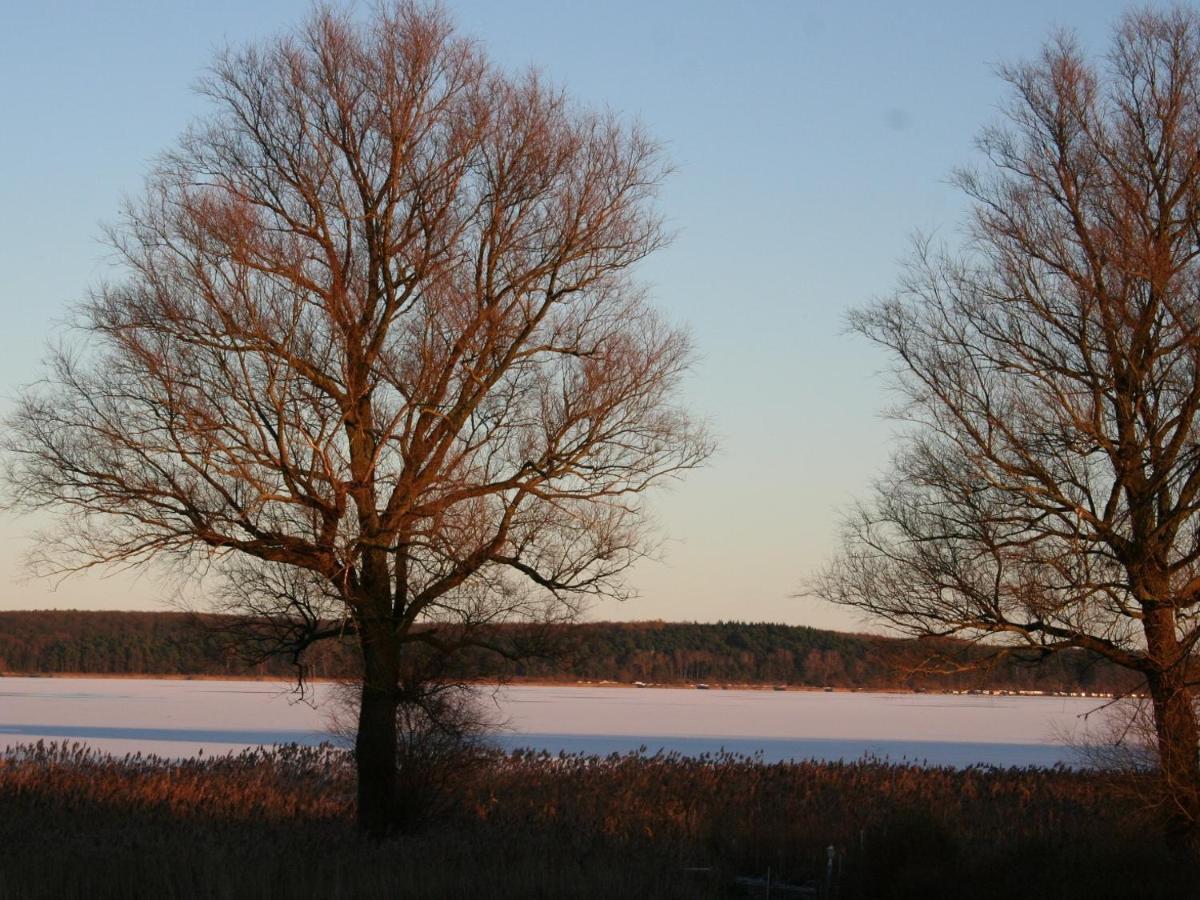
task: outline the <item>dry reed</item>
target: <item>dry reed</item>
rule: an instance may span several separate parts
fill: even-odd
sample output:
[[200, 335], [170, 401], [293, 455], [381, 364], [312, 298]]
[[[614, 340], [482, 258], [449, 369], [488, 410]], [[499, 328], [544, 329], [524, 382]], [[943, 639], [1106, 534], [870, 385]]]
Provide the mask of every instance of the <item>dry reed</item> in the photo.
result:
[[0, 897], [674, 897], [763, 896], [769, 871], [776, 896], [818, 896], [827, 889], [827, 847], [835, 847], [831, 892], [838, 897], [1056, 897], [1188, 897], [1196, 874], [1158, 850], [1150, 820], [1122, 787], [1128, 777], [1062, 770], [921, 768], [875, 762], [766, 764], [733, 754], [687, 759], [675, 755], [598, 757], [487, 753], [470, 755], [449, 790], [446, 816], [418, 832], [378, 844], [359, 839], [352, 826], [353, 769], [344, 751], [293, 747], [195, 760], [102, 756], [80, 745], [40, 744], [10, 751], [0, 759]]

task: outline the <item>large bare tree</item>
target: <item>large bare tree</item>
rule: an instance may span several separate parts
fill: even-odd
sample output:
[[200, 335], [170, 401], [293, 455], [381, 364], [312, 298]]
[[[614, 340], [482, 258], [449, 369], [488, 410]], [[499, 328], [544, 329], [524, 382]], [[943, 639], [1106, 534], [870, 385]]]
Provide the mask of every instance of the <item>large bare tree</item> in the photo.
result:
[[1068, 34], [1053, 39], [1036, 61], [1001, 70], [1011, 90], [1002, 121], [981, 135], [986, 164], [955, 179], [974, 205], [966, 240], [950, 250], [921, 241], [897, 293], [853, 314], [852, 328], [891, 351], [900, 402], [893, 413], [905, 424], [890, 471], [848, 517], [844, 551], [813, 586], [819, 597], [858, 608], [909, 632], [997, 638], [1046, 651], [1082, 647], [1143, 675], [1154, 707], [1159, 754], [1176, 834], [1195, 834], [1200, 818], [1200, 767], [1189, 663], [1200, 632], [1200, 68], [1200, 20], [1192, 10], [1130, 13], [1119, 23], [1106, 59], [1093, 65]]
[[652, 199], [665, 171], [660, 149], [636, 127], [576, 105], [536, 74], [502, 73], [436, 9], [398, 1], [375, 9], [363, 20], [320, 9], [296, 33], [221, 54], [200, 88], [214, 106], [159, 163], [110, 233], [120, 271], [79, 307], [75, 338], [52, 357], [48, 378], [25, 392], [7, 424], [10, 482], [23, 505], [60, 511], [62, 527], [45, 539], [50, 564], [60, 569], [163, 558], [215, 566], [227, 579], [225, 598], [277, 616], [291, 629], [282, 645], [294, 650], [331, 633], [356, 634], [362, 650], [363, 682], [356, 750], [360, 825], [382, 835], [395, 819], [396, 716], [406, 655], [416, 644], [450, 653], [482, 622], [563, 616], [585, 595], [619, 590], [619, 575], [644, 550], [642, 493], [650, 484], [699, 464], [710, 450], [702, 430], [674, 403], [676, 384], [689, 363], [689, 341], [652, 312], [629, 269], [664, 242]]

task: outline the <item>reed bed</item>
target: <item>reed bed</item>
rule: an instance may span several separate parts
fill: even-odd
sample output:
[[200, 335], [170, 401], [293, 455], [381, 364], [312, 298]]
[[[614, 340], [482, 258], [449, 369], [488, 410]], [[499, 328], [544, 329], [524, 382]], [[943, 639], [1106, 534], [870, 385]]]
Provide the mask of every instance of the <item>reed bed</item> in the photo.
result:
[[874, 762], [769, 764], [733, 754], [684, 759], [674, 754], [597, 757], [487, 752], [466, 754], [437, 801], [437, 814], [415, 830], [379, 844], [361, 840], [353, 828], [354, 769], [344, 750], [287, 747], [207, 759], [113, 758], [74, 744], [41, 744], [9, 750], [0, 760], [0, 897], [697, 897], [765, 897], [801, 897], [1190, 897], [1200, 893], [1200, 876], [1190, 865], [1168, 855], [1128, 777], [1055, 769], [944, 769]]

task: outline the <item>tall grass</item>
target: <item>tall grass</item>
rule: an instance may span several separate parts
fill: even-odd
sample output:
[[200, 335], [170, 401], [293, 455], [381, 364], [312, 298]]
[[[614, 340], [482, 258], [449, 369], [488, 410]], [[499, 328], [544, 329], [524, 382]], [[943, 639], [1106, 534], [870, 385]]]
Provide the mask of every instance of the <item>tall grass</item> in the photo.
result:
[[[769, 871], [775, 896], [902, 897], [1187, 897], [1198, 895], [1198, 873], [1163, 851], [1152, 822], [1124, 787], [1128, 776], [1031, 769], [932, 769], [875, 762], [771, 764], [728, 754], [689, 760], [675, 755], [594, 757], [488, 753], [469, 755], [440, 807], [446, 814], [421, 830], [378, 845], [358, 839], [352, 824], [353, 770], [344, 751], [293, 747], [199, 760], [102, 756], [77, 745], [37, 744], [0, 756], [0, 897], [695, 897], [764, 896]], [[834, 847], [832, 879], [828, 871], [828, 847]]]

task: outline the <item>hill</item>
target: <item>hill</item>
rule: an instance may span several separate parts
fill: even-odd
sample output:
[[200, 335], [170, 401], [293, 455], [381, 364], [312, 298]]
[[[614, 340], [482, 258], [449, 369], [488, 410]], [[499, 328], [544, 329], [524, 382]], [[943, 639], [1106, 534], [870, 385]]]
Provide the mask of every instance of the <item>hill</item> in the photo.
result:
[[[1040, 659], [1013, 653], [983, 665], [985, 650], [952, 641], [932, 642], [849, 633], [778, 624], [727, 622], [711, 624], [656, 622], [586, 623], [555, 628], [555, 654], [513, 663], [479, 651], [462, 659], [457, 673], [467, 678], [507, 677], [569, 681], [580, 680], [677, 684], [702, 682], [877, 689], [955, 690], [982, 689], [1107, 692], [1137, 689], [1129, 674], [1083, 651], [1066, 652]], [[0, 672], [31, 674], [78, 674], [293, 677], [295, 667], [284, 657], [248, 664], [244, 651], [228, 639], [229, 618], [162, 612], [67, 611], [0, 611]], [[327, 641], [308, 649], [304, 661], [309, 677], [353, 677], [357, 655], [351, 638]], [[951, 657], [967, 668], [947, 675], [929, 671], [938, 657]]]

